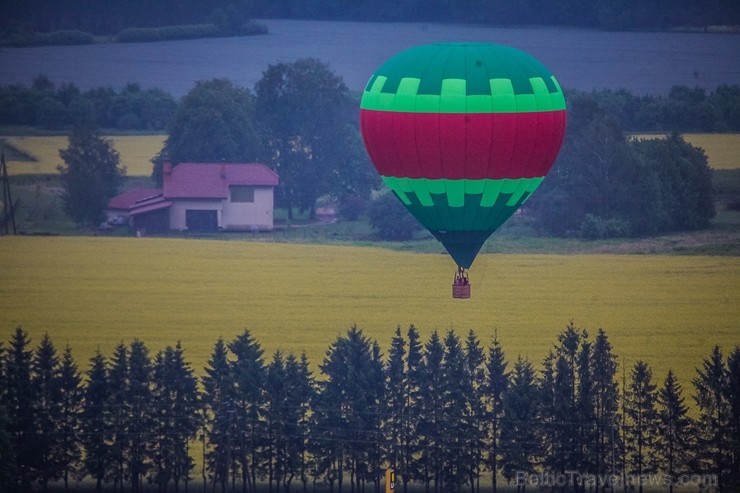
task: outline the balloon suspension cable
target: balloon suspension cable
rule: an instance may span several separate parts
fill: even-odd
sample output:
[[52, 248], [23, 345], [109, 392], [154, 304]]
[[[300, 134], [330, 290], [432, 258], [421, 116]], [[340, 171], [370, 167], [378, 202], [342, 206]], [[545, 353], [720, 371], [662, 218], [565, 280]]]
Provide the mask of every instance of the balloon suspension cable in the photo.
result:
[[468, 270], [462, 266], [458, 266], [455, 274], [454, 285], [468, 285], [469, 283]]

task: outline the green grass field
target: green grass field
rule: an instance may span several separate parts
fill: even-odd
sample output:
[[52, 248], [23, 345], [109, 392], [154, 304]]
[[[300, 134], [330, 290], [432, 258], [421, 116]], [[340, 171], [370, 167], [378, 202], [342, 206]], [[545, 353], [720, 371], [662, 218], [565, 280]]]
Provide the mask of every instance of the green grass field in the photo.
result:
[[69, 343], [83, 369], [97, 348], [109, 356], [116, 343], [141, 338], [154, 351], [181, 340], [195, 369], [200, 373], [218, 336], [231, 339], [248, 327], [270, 355], [275, 349], [307, 353], [315, 369], [330, 343], [354, 323], [387, 349], [395, 328], [415, 324], [426, 339], [432, 331], [454, 329], [463, 336], [472, 328], [486, 344], [496, 330], [510, 361], [522, 354], [539, 364], [569, 321], [594, 333], [601, 326], [607, 331], [616, 352], [630, 368], [639, 358], [650, 362], [659, 382], [672, 367], [687, 389], [700, 362], [716, 343], [728, 350], [740, 342], [740, 257], [620, 255], [544, 255], [500, 254], [480, 256], [472, 268], [473, 297], [469, 300], [451, 300], [449, 288], [455, 266], [446, 255], [407, 253], [376, 248], [181, 239], [74, 237], [0, 237], [0, 333], [6, 344], [16, 326], [24, 326], [36, 343], [46, 331], [60, 349]]

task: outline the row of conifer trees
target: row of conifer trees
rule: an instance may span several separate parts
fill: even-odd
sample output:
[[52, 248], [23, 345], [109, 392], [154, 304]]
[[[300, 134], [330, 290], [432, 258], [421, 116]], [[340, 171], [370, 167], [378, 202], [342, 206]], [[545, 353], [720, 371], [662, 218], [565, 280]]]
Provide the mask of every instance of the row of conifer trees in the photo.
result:
[[451, 329], [445, 335], [435, 332], [424, 342], [415, 326], [397, 329], [386, 354], [356, 326], [332, 342], [314, 375], [306, 357], [276, 352], [268, 358], [248, 329], [230, 341], [219, 339], [200, 378], [189, 364], [179, 343], [153, 355], [142, 340], [119, 344], [109, 358], [98, 352], [81, 371], [68, 347], [60, 354], [47, 334], [33, 347], [27, 331], [18, 327], [0, 357], [0, 487], [5, 491], [45, 489], [54, 482], [66, 487], [83, 478], [94, 481], [98, 490], [129, 491], [187, 491], [191, 480], [202, 482], [202, 491], [380, 491], [385, 468], [396, 469], [399, 491], [453, 492], [500, 488], [502, 480], [521, 489], [526, 485], [558, 487], [562, 491], [590, 491], [629, 484], [667, 487], [689, 483], [732, 492], [740, 488], [740, 347], [736, 346], [726, 358], [718, 346], [703, 360], [692, 382], [692, 411], [672, 371], [658, 379], [645, 361], [622, 369], [605, 332], [600, 329], [594, 338], [571, 323], [558, 335], [552, 350], [538, 368], [521, 355], [508, 361], [497, 338], [483, 344], [472, 330], [463, 338]]

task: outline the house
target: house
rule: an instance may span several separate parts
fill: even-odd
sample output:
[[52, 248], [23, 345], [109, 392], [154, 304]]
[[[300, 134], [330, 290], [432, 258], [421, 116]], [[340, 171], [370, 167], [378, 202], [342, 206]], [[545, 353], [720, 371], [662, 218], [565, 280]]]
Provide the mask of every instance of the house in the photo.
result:
[[107, 212], [110, 224], [128, 223], [140, 233], [161, 233], [169, 230], [207, 232], [222, 230], [239, 231], [264, 231], [273, 229], [274, 188], [278, 185], [278, 175], [265, 165], [257, 163], [181, 163], [175, 166], [166, 162], [163, 166], [163, 189], [132, 189], [111, 199]]

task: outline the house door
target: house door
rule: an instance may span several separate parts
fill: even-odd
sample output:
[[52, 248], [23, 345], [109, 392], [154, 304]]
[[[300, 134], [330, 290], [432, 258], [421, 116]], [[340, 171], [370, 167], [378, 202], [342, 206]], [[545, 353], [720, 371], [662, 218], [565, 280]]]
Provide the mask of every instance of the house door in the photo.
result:
[[216, 210], [186, 210], [186, 226], [189, 231], [196, 232], [214, 232], [218, 231], [218, 219]]

